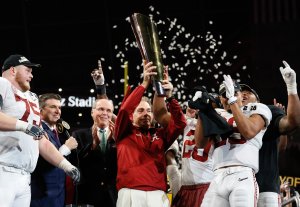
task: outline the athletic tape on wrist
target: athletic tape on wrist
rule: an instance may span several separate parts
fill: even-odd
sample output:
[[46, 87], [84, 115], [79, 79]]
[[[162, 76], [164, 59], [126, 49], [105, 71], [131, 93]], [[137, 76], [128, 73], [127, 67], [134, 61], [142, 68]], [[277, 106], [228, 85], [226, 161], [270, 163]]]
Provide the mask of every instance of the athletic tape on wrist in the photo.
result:
[[228, 99], [228, 103], [231, 105], [237, 102], [237, 97], [233, 96], [234, 97], [231, 97]]

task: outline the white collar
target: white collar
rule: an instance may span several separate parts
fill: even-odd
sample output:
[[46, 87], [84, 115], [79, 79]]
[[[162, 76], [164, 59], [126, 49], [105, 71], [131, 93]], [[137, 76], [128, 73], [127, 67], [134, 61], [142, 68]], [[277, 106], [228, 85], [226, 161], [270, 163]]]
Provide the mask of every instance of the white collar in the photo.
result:
[[55, 124], [54, 126], [50, 126], [50, 124], [43, 120], [41, 121], [48, 126], [51, 131], [54, 131], [52, 130], [56, 129], [56, 128]]
[[100, 129], [101, 131], [101, 129], [105, 131], [105, 133], [108, 133], [110, 131], [109, 128], [110, 127], [102, 128], [97, 127], [97, 129], [98, 133]]

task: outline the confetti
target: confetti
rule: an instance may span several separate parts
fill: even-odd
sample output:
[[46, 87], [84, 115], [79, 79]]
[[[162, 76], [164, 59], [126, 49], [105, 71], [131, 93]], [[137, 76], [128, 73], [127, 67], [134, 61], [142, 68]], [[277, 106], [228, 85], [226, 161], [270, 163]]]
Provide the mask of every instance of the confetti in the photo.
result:
[[[206, 31], [200, 34], [194, 34], [185, 26], [180, 24], [180, 19], [176, 18], [172, 18], [164, 16], [152, 6], [149, 6], [149, 14], [144, 14], [152, 17], [157, 26], [158, 34], [160, 38], [161, 50], [164, 64], [169, 66], [169, 74], [172, 79], [172, 83], [174, 87], [174, 91], [180, 103], [184, 103], [193, 97], [193, 88], [198, 85], [206, 86], [207, 90], [213, 92], [218, 91], [218, 84], [223, 81], [223, 74], [229, 74], [234, 78], [240, 80], [251, 77], [246, 72], [247, 67], [244, 63], [239, 70], [231, 72], [233, 64], [239, 60], [237, 54], [232, 54], [232, 48], [229, 48], [227, 52], [223, 43], [224, 39], [223, 35], [215, 32], [215, 26], [212, 20], [208, 21]], [[124, 78], [123, 74], [124, 62], [128, 61], [129, 65], [128, 76], [132, 80], [129, 84], [136, 86], [142, 81], [142, 59], [130, 25], [130, 18], [126, 16], [125, 21], [113, 26], [113, 32], [125, 34], [123, 39], [118, 38], [114, 46], [114, 55], [116, 59], [114, 62], [114, 70], [115, 78], [120, 81], [112, 80], [108, 87], [116, 88], [119, 87], [123, 88]], [[121, 102], [124, 95], [115, 96], [115, 104], [116, 110]], [[150, 98], [153, 95], [152, 87], [147, 94]], [[241, 46], [241, 41], [237, 40], [236, 43]], [[111, 65], [108, 70], [112, 70]]]

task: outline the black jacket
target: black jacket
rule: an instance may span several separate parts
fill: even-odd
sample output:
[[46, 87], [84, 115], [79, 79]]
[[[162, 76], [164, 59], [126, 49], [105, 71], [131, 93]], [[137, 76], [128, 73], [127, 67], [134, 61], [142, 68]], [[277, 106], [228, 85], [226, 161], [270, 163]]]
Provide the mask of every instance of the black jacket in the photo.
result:
[[92, 128], [78, 130], [73, 132], [72, 136], [77, 139], [78, 145], [77, 152], [71, 154], [71, 162], [78, 167], [81, 173], [81, 182], [77, 186], [78, 204], [90, 204], [96, 207], [100, 206], [115, 207], [117, 199], [116, 181], [117, 169], [117, 156], [116, 145], [114, 139], [107, 139], [106, 150], [103, 154], [99, 146], [97, 146], [96, 149], [92, 149], [93, 138], [92, 135]]

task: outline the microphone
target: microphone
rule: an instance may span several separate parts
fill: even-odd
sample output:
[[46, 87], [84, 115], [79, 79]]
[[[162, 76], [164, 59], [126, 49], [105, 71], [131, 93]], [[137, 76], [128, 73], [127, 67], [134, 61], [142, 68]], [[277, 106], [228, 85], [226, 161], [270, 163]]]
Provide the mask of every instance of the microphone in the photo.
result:
[[58, 133], [62, 134], [63, 133], [67, 138], [71, 137], [71, 136], [68, 130], [70, 130], [70, 126], [67, 122], [60, 118], [59, 120], [58, 118], [56, 125]]

